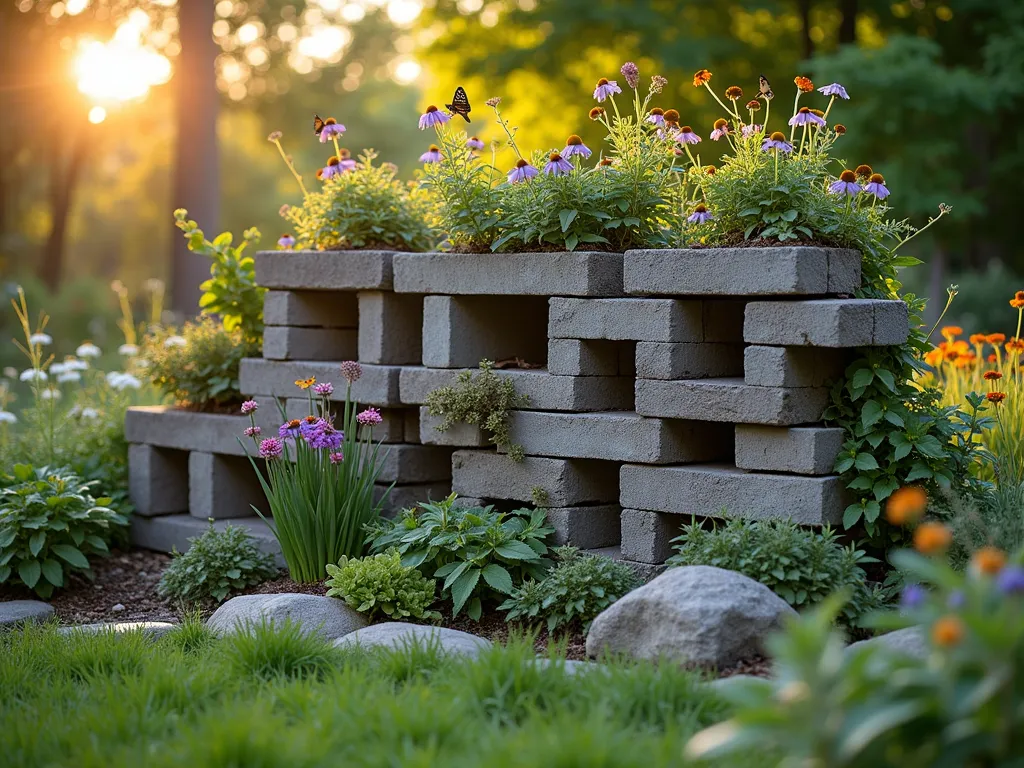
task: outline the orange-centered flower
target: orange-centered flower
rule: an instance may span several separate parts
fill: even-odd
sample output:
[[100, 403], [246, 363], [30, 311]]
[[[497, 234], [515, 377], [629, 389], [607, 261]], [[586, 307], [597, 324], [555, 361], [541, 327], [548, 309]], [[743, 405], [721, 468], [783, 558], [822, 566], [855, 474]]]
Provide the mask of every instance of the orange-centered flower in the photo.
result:
[[923, 554], [928, 555], [939, 554], [946, 551], [952, 542], [952, 535], [948, 527], [938, 522], [927, 522], [920, 525], [914, 532], [913, 540], [915, 548]]
[[726, 89], [725, 94], [726, 98], [730, 100], [735, 101], [739, 100], [743, 96], [743, 92], [741, 88], [737, 86], [731, 86]]
[[951, 342], [959, 336], [963, 334], [963, 329], [959, 326], [946, 326], [941, 329], [941, 334], [947, 341]]
[[594, 107], [589, 111], [589, 116], [591, 120], [597, 120], [605, 113], [605, 109], [600, 107]]
[[834, 130], [837, 135], [844, 135], [847, 131], [845, 125], [841, 124], [837, 124], [834, 126]]
[[855, 172], [847, 169], [841, 172], [839, 179], [844, 182], [854, 183], [856, 180], [856, 176]]
[[996, 547], [986, 546], [975, 552], [971, 560], [971, 566], [979, 573], [990, 576], [997, 574], [1005, 566], [1007, 558], [1005, 553]]
[[712, 73], [706, 69], [700, 69], [693, 75], [693, 83], [694, 87], [699, 87], [709, 82], [712, 77]]
[[1003, 375], [1000, 371], [987, 371], [984, 375], [984, 379], [991, 381], [1002, 379]]
[[989, 344], [996, 345], [1001, 344], [1006, 341], [1006, 336], [1002, 333], [995, 333], [986, 335], [986, 340]]
[[753, 111], [759, 111], [761, 108], [760, 100], [754, 99], [745, 104], [747, 109]]
[[1007, 395], [1003, 392], [994, 391], [987, 394], [986, 396], [988, 400], [996, 405], [998, 405], [1004, 401]]
[[713, 125], [714, 129], [720, 129], [724, 128], [728, 126], [728, 121], [724, 119], [720, 118], [715, 121]]
[[873, 170], [871, 166], [866, 164], [861, 164], [856, 167], [855, 172], [858, 177], [864, 178], [868, 178], [873, 174]]
[[667, 122], [674, 123], [678, 123], [680, 116], [679, 112], [674, 109], [669, 109], [664, 112], [664, 118]]
[[926, 510], [928, 499], [927, 494], [922, 488], [915, 486], [906, 486], [895, 491], [889, 498], [886, 505], [886, 518], [891, 524], [901, 526], [915, 523], [922, 518]]
[[794, 80], [794, 82], [800, 92], [807, 93], [814, 90], [813, 82], [809, 78], [802, 76], [797, 76]]

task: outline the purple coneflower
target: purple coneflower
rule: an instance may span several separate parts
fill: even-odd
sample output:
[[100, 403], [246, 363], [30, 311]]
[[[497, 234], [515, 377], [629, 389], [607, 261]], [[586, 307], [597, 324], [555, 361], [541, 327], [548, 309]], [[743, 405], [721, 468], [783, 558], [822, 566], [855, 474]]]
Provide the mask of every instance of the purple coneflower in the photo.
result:
[[837, 96], [843, 99], [850, 99], [846, 90], [841, 84], [833, 83], [817, 89], [823, 95], [835, 97]]
[[241, 406], [241, 413], [244, 415], [248, 415], [258, 410], [259, 406], [258, 402], [254, 400], [248, 400], [243, 402]]
[[485, 148], [485, 143], [477, 137], [473, 136], [468, 139], [466, 143], [466, 147], [471, 150], [481, 150]]
[[357, 422], [361, 425], [366, 426], [375, 426], [381, 424], [383, 420], [379, 410], [373, 407], [369, 407], [358, 414], [356, 417]]
[[341, 464], [344, 460], [344, 454], [340, 451], [330, 453], [329, 458], [331, 464]]
[[295, 239], [292, 235], [288, 234], [283, 234], [279, 239], [277, 243], [280, 248], [286, 249], [290, 249], [294, 247], [296, 243]]
[[260, 436], [262, 433], [262, 429], [257, 426], [249, 426], [244, 431], [244, 436], [254, 438]]
[[318, 175], [323, 181], [342, 174], [347, 169], [341, 168], [341, 159], [336, 156], [332, 156], [325, 167], [321, 169]]
[[762, 147], [763, 151], [775, 150], [789, 153], [793, 151], [792, 145], [787, 142], [783, 133], [776, 131], [764, 140]]
[[1003, 594], [1024, 594], [1024, 567], [1016, 565], [1006, 565], [999, 573], [996, 580], [997, 587]]
[[569, 161], [564, 159], [559, 153], [552, 153], [549, 157], [549, 161], [544, 165], [543, 172], [548, 175], [560, 176], [567, 175], [572, 172], [572, 165]]
[[809, 107], [801, 107], [796, 114], [787, 123], [792, 126], [817, 125], [823, 127], [826, 125], [826, 121], [821, 117], [813, 113]]
[[342, 444], [344, 440], [344, 433], [338, 430], [327, 421], [321, 419], [317, 421], [317, 425], [304, 436], [308, 445], [312, 448], [317, 449], [337, 450]]
[[694, 132], [690, 126], [682, 126], [679, 130], [678, 134], [675, 136], [675, 140], [682, 144], [695, 144], [701, 142], [701, 138]]
[[637, 66], [634, 62], [627, 62], [621, 67], [620, 71], [630, 88], [635, 89], [638, 87], [639, 81], [639, 70]]
[[301, 434], [301, 429], [302, 425], [301, 421], [297, 419], [293, 419], [281, 425], [278, 430], [278, 434], [280, 438], [284, 438], [297, 439]]
[[351, 385], [361, 377], [362, 371], [361, 365], [355, 361], [346, 361], [340, 364], [340, 369], [343, 376]]
[[751, 137], [753, 135], [760, 133], [762, 130], [762, 126], [758, 124], [752, 125], [744, 125], [741, 129], [741, 134], [744, 139]]
[[890, 191], [886, 188], [884, 178], [881, 174], [873, 173], [869, 178], [868, 182], [862, 190], [866, 193], [874, 195], [878, 199], [884, 199], [890, 195]]
[[693, 213], [687, 217], [687, 222], [695, 224], [703, 224], [713, 218], [712, 214], [707, 209], [705, 205], [702, 203], [696, 206]]
[[617, 93], [621, 93], [621, 88], [618, 86], [616, 81], [610, 81], [605, 78], [601, 78], [596, 85], [593, 96], [599, 102], [601, 102]]
[[582, 156], [585, 160], [592, 155], [592, 151], [586, 146], [578, 135], [572, 134], [567, 139], [566, 146], [560, 154], [564, 157]]
[[430, 145], [427, 152], [423, 153], [420, 157], [419, 160], [424, 163], [437, 163], [441, 161], [442, 157], [441, 153], [437, 145]]
[[420, 130], [446, 123], [450, 120], [450, 116], [446, 113], [441, 111], [434, 105], [429, 105], [424, 113], [420, 116], [418, 125]]
[[535, 176], [540, 172], [525, 159], [519, 159], [514, 168], [508, 172], [507, 177], [509, 182], [513, 184], [526, 181]]
[[333, 384], [329, 382], [323, 382], [315, 385], [313, 388], [314, 393], [319, 396], [328, 397], [333, 394], [334, 390]]
[[324, 420], [318, 417], [312, 415], [308, 415], [301, 420], [300, 427], [300, 433], [302, 437], [307, 439], [312, 432], [320, 428], [324, 422]]
[[717, 141], [728, 135], [728, 121], [720, 118], [714, 122], [714, 128], [710, 135], [711, 140]]
[[324, 125], [319, 136], [320, 143], [326, 143], [336, 137], [340, 137], [346, 130], [345, 126], [338, 123], [334, 118], [330, 117], [324, 121]]
[[847, 169], [841, 173], [838, 180], [829, 185], [829, 192], [838, 195], [846, 195], [850, 197], [854, 197], [861, 192], [861, 188], [856, 182], [856, 176], [855, 172]]
[[665, 123], [664, 112], [661, 108], [652, 108], [649, 114], [645, 121], [659, 127], [664, 127]]
[[278, 438], [268, 438], [260, 442], [259, 451], [260, 457], [266, 459], [273, 459], [278, 458], [282, 455], [283, 449], [283, 442]]

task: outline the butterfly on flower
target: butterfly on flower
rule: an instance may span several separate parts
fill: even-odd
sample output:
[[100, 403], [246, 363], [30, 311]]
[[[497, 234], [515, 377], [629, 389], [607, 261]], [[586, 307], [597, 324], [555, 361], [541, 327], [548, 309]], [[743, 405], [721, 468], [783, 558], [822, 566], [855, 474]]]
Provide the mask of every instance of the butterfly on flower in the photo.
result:
[[304, 390], [306, 390], [313, 386], [316, 382], [315, 376], [310, 378], [297, 380], [294, 382], [296, 386]]
[[455, 115], [460, 115], [467, 123], [472, 122], [468, 116], [471, 108], [466, 92], [462, 86], [458, 86], [455, 91], [452, 103], [445, 105], [448, 111]]
[[774, 94], [767, 78], [762, 73], [759, 77], [759, 89], [758, 98], [764, 98], [766, 101], [774, 98]]
[[315, 135], [319, 136], [323, 130], [326, 124], [324, 120], [320, 118], [319, 114], [314, 114], [314, 131]]

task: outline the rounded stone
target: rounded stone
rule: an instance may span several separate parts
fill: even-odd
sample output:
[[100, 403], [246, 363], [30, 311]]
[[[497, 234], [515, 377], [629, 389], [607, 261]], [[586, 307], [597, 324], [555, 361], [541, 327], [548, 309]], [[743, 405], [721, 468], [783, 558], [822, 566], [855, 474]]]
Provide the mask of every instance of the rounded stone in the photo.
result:
[[120, 633], [141, 632], [150, 639], [154, 640], [158, 639], [176, 627], [175, 623], [155, 621], [140, 621], [136, 622], [97, 623], [77, 625], [72, 625], [61, 627], [57, 630], [58, 634], [72, 637], [78, 634], [99, 634], [105, 632]]
[[14, 600], [0, 603], [0, 627], [9, 627], [29, 622], [44, 622], [53, 615], [54, 609], [47, 603], [35, 600]]
[[436, 644], [442, 652], [473, 657], [491, 646], [491, 642], [481, 637], [457, 630], [440, 627], [412, 624], [405, 622], [386, 622], [360, 629], [336, 640], [334, 646], [341, 648], [359, 647], [364, 649], [382, 647], [398, 649], [412, 643], [419, 643], [425, 646]]
[[865, 640], [853, 643], [846, 649], [848, 653], [855, 653], [866, 648], [878, 648], [919, 659], [925, 659], [929, 654], [929, 646], [922, 628], [915, 626], [893, 631]]
[[279, 594], [247, 595], [235, 597], [222, 604], [208, 620], [207, 625], [216, 632], [225, 633], [243, 630], [266, 621], [271, 624], [283, 623], [289, 620], [300, 625], [304, 634], [318, 633], [327, 640], [334, 640], [366, 626], [367, 622], [364, 616], [346, 605], [344, 601], [331, 597], [294, 593]]

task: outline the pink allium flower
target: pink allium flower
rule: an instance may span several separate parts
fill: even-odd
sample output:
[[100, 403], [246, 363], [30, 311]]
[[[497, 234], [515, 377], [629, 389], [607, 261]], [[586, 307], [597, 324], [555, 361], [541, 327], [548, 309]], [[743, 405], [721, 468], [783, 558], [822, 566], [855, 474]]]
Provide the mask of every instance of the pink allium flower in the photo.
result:
[[254, 400], [248, 400], [244, 401], [241, 407], [241, 413], [244, 415], [248, 415], [258, 410], [259, 406], [258, 402]]
[[373, 407], [369, 407], [357, 415], [356, 419], [359, 424], [365, 426], [375, 426], [381, 424], [383, 420], [379, 410]]
[[650, 89], [651, 93], [660, 94], [669, 81], [666, 78], [660, 75], [652, 76]]
[[257, 426], [250, 426], [244, 430], [245, 436], [253, 438], [260, 436], [262, 432], [261, 428]]
[[259, 453], [261, 458], [268, 459], [273, 459], [278, 458], [282, 455], [283, 449], [283, 442], [278, 438], [268, 438], [260, 442]]
[[351, 384], [358, 380], [362, 374], [362, 367], [357, 361], [346, 361], [340, 364], [340, 369], [343, 377]]
[[344, 455], [342, 451], [337, 451], [329, 454], [329, 459], [332, 464], [341, 464], [344, 460]]
[[313, 388], [314, 393], [319, 396], [328, 397], [333, 394], [334, 390], [333, 384], [329, 382], [323, 382], [315, 385]]
[[418, 125], [420, 130], [446, 123], [450, 120], [450, 116], [433, 105], [429, 105], [424, 113], [420, 116]]

